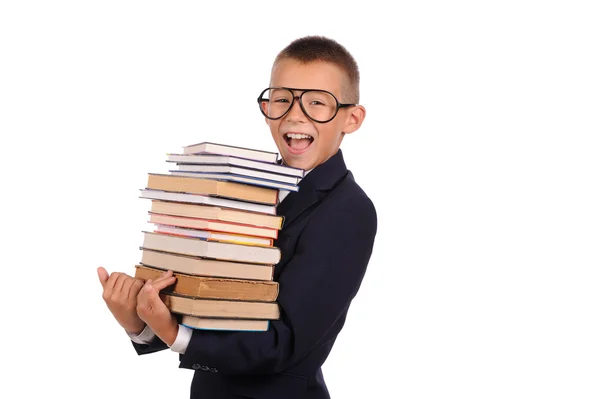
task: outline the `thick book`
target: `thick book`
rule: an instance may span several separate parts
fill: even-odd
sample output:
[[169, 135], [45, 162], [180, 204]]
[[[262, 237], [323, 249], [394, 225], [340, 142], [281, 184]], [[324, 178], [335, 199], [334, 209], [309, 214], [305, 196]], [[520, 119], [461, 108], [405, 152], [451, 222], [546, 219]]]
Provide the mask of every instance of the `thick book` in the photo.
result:
[[195, 172], [200, 174], [204, 173], [209, 174], [224, 174], [241, 176], [277, 182], [289, 185], [296, 185], [301, 181], [301, 177], [290, 176], [255, 170], [242, 167], [238, 167], [226, 165], [221, 165], [201, 164], [197, 165], [183, 164], [177, 164], [177, 171], [186, 172]]
[[275, 190], [299, 191], [299, 186], [268, 180], [225, 173], [190, 172], [174, 170], [170, 170], [171, 175], [176, 176], [191, 177], [203, 179], [209, 179], [218, 181], [242, 184], [264, 188], [277, 189]]
[[191, 228], [183, 228], [174, 226], [170, 226], [161, 224], [157, 224], [155, 227], [155, 232], [185, 237], [198, 238], [210, 241], [239, 244], [244, 245], [254, 246], [273, 247], [273, 240], [268, 238], [243, 235], [227, 233], [216, 232]]
[[149, 211], [149, 223], [166, 225], [184, 228], [196, 229], [233, 234], [274, 239], [278, 237], [278, 229], [260, 227], [237, 223], [229, 222], [223, 222], [214, 220], [179, 216], [157, 213]]
[[271, 163], [224, 155], [200, 154], [167, 154], [167, 162], [172, 162], [181, 165], [227, 165], [237, 167], [242, 167], [254, 170], [270, 172], [280, 175], [293, 176], [293, 177], [302, 178], [305, 176], [305, 170], [281, 164]]
[[283, 216], [269, 215], [253, 212], [236, 210], [214, 206], [208, 206], [197, 204], [193, 204], [154, 200], [151, 203], [151, 212], [168, 215], [211, 220], [223, 222], [229, 222], [254, 227], [281, 230], [283, 223]]
[[278, 203], [278, 189], [261, 187], [234, 182], [205, 179], [192, 175], [188, 176], [182, 176], [148, 173], [148, 180], [146, 188], [148, 189], [212, 196], [262, 204], [275, 205]]
[[[195, 276], [178, 273], [173, 273], [176, 280], [174, 284], [164, 289], [163, 292], [170, 292], [181, 295], [200, 298], [234, 300], [265, 302], [273, 302], [277, 299], [279, 291], [278, 283], [273, 281], [259, 281]], [[154, 280], [160, 277], [165, 271], [140, 265], [137, 265], [135, 271], [135, 277], [145, 280], [151, 279]]]
[[280, 318], [280, 310], [277, 302], [261, 302], [220, 300], [188, 297], [181, 296], [171, 293], [165, 292], [163, 296], [165, 305], [172, 313], [203, 317], [237, 319], [252, 319], [275, 320]]
[[254, 212], [267, 215], [276, 215], [276, 205], [269, 205], [257, 204], [249, 202], [235, 200], [224, 198], [213, 197], [205, 195], [182, 193], [148, 189], [142, 189], [140, 192], [140, 198], [191, 204], [199, 204], [233, 209], [243, 211]]
[[204, 142], [196, 144], [190, 145], [183, 147], [183, 154], [211, 154], [226, 155], [272, 163], [277, 162], [278, 157], [278, 153], [274, 152], [228, 145], [209, 142]]
[[140, 247], [142, 254], [140, 264], [155, 268], [192, 275], [240, 279], [273, 281], [274, 265], [267, 265], [237, 262], [225, 261], [199, 257], [158, 251]]
[[226, 243], [220, 242], [208, 241], [196, 238], [191, 238], [151, 232], [143, 232], [144, 235], [142, 247], [159, 251], [206, 258], [249, 263], [255, 263], [271, 265], [277, 264], [281, 258], [281, 253], [279, 247], [266, 247]]
[[181, 324], [190, 328], [196, 329], [207, 330], [234, 331], [267, 331], [269, 327], [270, 321], [266, 320], [238, 319], [225, 319], [201, 317], [186, 315], [181, 315]]

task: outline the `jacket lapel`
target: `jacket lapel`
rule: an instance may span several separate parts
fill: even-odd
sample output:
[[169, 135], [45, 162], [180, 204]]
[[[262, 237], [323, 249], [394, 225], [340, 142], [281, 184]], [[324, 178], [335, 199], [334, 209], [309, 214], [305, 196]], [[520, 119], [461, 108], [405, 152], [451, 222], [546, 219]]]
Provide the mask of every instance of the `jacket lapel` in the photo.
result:
[[338, 150], [338, 152], [328, 160], [315, 168], [300, 181], [298, 192], [290, 192], [277, 207], [277, 214], [284, 217], [283, 229], [287, 227], [292, 223], [305, 211], [316, 204], [326, 196], [327, 192], [333, 189], [348, 173], [341, 150]]

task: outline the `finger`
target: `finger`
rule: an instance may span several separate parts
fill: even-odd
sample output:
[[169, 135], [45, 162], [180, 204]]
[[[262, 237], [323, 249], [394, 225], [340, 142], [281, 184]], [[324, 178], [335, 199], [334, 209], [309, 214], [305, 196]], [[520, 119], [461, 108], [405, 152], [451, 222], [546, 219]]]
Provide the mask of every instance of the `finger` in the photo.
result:
[[108, 279], [105, 283], [103, 287], [104, 288], [103, 293], [103, 298], [107, 303], [112, 302], [113, 302], [113, 290], [115, 283], [117, 279], [121, 273], [116, 272], [112, 272], [114, 273], [111, 273]]
[[106, 283], [109, 278], [109, 274], [108, 273], [104, 267], [99, 267], [97, 268], [97, 272], [99, 279], [99, 280], [102, 286], [104, 287]]
[[136, 299], [137, 301], [137, 305], [138, 309], [142, 307], [142, 308], [146, 307], [149, 302], [150, 302], [152, 297], [159, 295], [156, 290], [152, 284], [152, 280], [150, 278], [142, 287], [139, 292]]
[[113, 292], [116, 293], [120, 296], [123, 294], [123, 286], [125, 282], [130, 277], [126, 274], [122, 273], [117, 279], [115, 283]]
[[129, 294], [131, 287], [135, 281], [135, 279], [131, 277], [127, 276], [127, 277], [124, 281], [121, 290], [124, 298], [127, 299], [129, 296]]
[[173, 272], [172, 270], [168, 270], [168, 271], [161, 273], [161, 275], [153, 281], [155, 282], [155, 283], [171, 277], [172, 275], [173, 277]]
[[136, 312], [141, 319], [149, 325], [152, 325], [151, 318], [159, 315], [168, 309], [161, 298], [159, 297], [158, 292], [151, 282], [150, 284], [145, 284], [143, 288], [140, 292], [137, 299]]
[[148, 279], [145, 283], [138, 296], [138, 300], [139, 302], [140, 298], [144, 298], [146, 297], [148, 293], [153, 293], [155, 290], [152, 279]]
[[135, 303], [138, 294], [145, 283], [144, 281], [138, 278], [135, 278], [130, 288], [128, 295], [129, 300], [134, 301]]
[[105, 284], [105, 291], [112, 291], [118, 278], [123, 274], [119, 272], [114, 272], [112, 273], [111, 273], [108, 280]]
[[153, 287], [158, 291], [159, 291], [175, 283], [176, 282], [176, 278], [174, 276], [170, 276], [172, 277], [169, 277], [157, 280], [152, 283]]

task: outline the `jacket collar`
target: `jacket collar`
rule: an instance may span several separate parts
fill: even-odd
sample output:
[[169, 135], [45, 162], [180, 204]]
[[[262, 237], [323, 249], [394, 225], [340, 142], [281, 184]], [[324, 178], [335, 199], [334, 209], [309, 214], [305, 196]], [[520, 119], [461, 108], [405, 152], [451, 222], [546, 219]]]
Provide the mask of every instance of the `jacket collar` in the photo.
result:
[[346, 167], [341, 149], [338, 149], [338, 152], [326, 161], [316, 167], [299, 182], [299, 192], [290, 192], [277, 207], [277, 214], [284, 217], [284, 227], [288, 226], [301, 214], [306, 210], [318, 202], [324, 197], [326, 192], [332, 189], [347, 175], [348, 171]]

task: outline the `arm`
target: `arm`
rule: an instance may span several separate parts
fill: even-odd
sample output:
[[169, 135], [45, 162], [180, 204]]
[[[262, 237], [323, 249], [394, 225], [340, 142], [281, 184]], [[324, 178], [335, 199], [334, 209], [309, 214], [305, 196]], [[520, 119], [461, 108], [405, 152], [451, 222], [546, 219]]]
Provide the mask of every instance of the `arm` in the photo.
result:
[[286, 265], [280, 276], [280, 293], [278, 300], [282, 313], [281, 320], [273, 321], [269, 330], [265, 332], [221, 332], [194, 330], [189, 344], [181, 359], [180, 367], [192, 369], [194, 364], [207, 365], [227, 374], [272, 373], [282, 371], [298, 362], [315, 347], [326, 340], [332, 338], [340, 331], [334, 328], [339, 318], [346, 312], [362, 281], [371, 253], [377, 226], [375, 210], [371, 202], [365, 197], [355, 197], [338, 205], [335, 211], [325, 215], [307, 225], [299, 241], [294, 258]]

